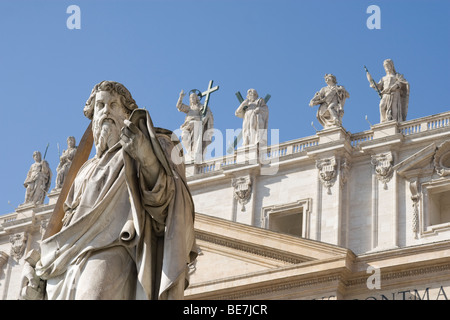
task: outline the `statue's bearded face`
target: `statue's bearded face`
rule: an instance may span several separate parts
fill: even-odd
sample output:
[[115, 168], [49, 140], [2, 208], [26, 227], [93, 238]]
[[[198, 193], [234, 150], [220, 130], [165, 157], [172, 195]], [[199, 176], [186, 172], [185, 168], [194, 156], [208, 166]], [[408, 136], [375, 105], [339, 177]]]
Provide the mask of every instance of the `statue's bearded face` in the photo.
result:
[[256, 90], [252, 89], [249, 89], [247, 93], [247, 98], [251, 101], [253, 102], [254, 101], [258, 98], [258, 94], [257, 94]]
[[124, 125], [124, 121], [128, 116], [118, 94], [114, 92], [105, 91], [96, 92], [93, 120], [93, 128], [94, 142], [96, 147], [97, 153], [99, 157], [107, 150], [117, 143], [120, 138], [120, 130]]

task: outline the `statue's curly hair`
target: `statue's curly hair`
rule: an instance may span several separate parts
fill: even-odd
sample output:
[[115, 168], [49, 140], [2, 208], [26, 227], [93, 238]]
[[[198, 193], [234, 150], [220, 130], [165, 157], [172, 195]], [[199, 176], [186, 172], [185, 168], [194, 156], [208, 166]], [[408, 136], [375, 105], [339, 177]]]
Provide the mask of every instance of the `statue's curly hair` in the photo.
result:
[[83, 110], [86, 117], [92, 120], [94, 111], [95, 101], [95, 96], [97, 92], [104, 91], [114, 92], [119, 95], [123, 106], [127, 114], [131, 114], [133, 110], [138, 108], [137, 104], [126, 87], [120, 83], [112, 81], [102, 81], [94, 86], [88, 99]]
[[336, 75], [335, 77], [333, 74], [325, 74], [324, 78], [326, 81], [329, 77], [330, 78], [332, 79], [334, 83], [337, 83]]
[[383, 66], [384, 64], [388, 64], [390, 65], [392, 69], [394, 74], [396, 74], [397, 73], [395, 69], [394, 63], [392, 59], [385, 59], [383, 62]]

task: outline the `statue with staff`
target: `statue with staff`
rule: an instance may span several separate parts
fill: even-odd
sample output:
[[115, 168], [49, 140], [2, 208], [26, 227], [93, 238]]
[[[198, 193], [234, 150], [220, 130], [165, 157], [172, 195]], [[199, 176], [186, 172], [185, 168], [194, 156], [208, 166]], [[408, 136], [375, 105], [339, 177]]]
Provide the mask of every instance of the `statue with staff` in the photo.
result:
[[33, 158], [35, 162], [31, 166], [27, 174], [27, 176], [24, 182], [24, 187], [26, 188], [25, 199], [24, 204], [43, 204], [46, 195], [50, 187], [51, 183], [51, 179], [52, 173], [48, 163], [45, 159], [46, 153], [48, 148], [48, 144], [46, 150], [44, 154], [44, 159], [39, 151], [35, 151], [33, 154]]
[[75, 137], [71, 136], [67, 138], [67, 143], [68, 147], [67, 149], [63, 151], [62, 155], [60, 157], [60, 161], [56, 170], [57, 171], [57, 175], [55, 183], [55, 189], [59, 189], [62, 188], [65, 177], [67, 174], [77, 149]]
[[383, 64], [386, 74], [378, 83], [374, 81], [367, 68], [364, 66], [366, 71], [366, 75], [371, 87], [376, 90], [380, 98], [379, 109], [380, 107], [380, 123], [393, 120], [398, 122], [405, 121], [407, 116], [408, 108], [410, 87], [409, 84], [405, 79], [403, 75], [396, 72], [393, 61], [390, 59], [385, 59]]

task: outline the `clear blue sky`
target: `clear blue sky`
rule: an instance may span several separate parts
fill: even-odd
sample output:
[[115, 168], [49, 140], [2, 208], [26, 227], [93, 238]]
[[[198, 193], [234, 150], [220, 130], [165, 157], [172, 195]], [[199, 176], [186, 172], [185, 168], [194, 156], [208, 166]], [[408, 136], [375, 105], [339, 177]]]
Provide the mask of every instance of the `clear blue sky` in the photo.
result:
[[[216, 128], [222, 131], [240, 128], [243, 121], [233, 114], [239, 104], [235, 96], [236, 90], [245, 95], [248, 88], [255, 88], [261, 96], [271, 93], [269, 129], [279, 129], [280, 142], [316, 134], [311, 122], [320, 130], [315, 108], [307, 106], [315, 92], [325, 85], [323, 74], [333, 73], [350, 94], [345, 106], [344, 128], [353, 133], [369, 129], [365, 114], [372, 124], [379, 123], [378, 96], [368, 85], [363, 67], [367, 66], [377, 81], [385, 74], [381, 62], [387, 58], [393, 59], [397, 70], [410, 82], [411, 90], [408, 120], [450, 110], [448, 99], [450, 67], [450, 0], [399, 0], [393, 1], [337, 0], [260, 0], [153, 0], [145, 1], [127, 0], [15, 1], [0, 0], [0, 7], [0, 132], [2, 139], [0, 163], [0, 214], [9, 213], [24, 201], [25, 189], [23, 183], [31, 163], [33, 151], [38, 150], [43, 154], [48, 143], [47, 159], [53, 172], [52, 189], [59, 161], [57, 143], [65, 150], [67, 137], [73, 135], [79, 141], [88, 123], [81, 110], [93, 86], [104, 79], [121, 82], [130, 90], [138, 105], [149, 110], [156, 126], [175, 130], [184, 122], [184, 114], [177, 111], [175, 106], [180, 90], [205, 89], [210, 79], [221, 88], [211, 95], [210, 106], [214, 114]], [[66, 22], [70, 15], [65, 10], [73, 3], [81, 8], [81, 29], [68, 30]], [[381, 29], [367, 29], [366, 22], [370, 15], [366, 11], [371, 4], [379, 6], [381, 13]]]

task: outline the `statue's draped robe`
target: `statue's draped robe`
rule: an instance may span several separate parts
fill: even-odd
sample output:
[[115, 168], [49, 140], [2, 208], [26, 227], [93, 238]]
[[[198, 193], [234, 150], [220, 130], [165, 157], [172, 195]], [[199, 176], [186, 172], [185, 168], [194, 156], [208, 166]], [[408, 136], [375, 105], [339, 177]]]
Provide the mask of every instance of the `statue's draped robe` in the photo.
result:
[[57, 169], [56, 188], [62, 188], [65, 176], [66, 176], [70, 167], [72, 160], [78, 148], [74, 147], [63, 151], [63, 153], [61, 157], [60, 158], [60, 162], [58, 165]]
[[182, 299], [184, 288], [188, 285], [187, 265], [195, 259], [196, 250], [193, 226], [194, 218], [193, 202], [184, 177], [184, 164], [176, 165], [171, 161], [172, 144], [169, 133], [161, 129], [155, 130], [147, 111], [135, 110], [132, 116], [137, 119], [136, 124], [143, 118], [145, 124], [138, 126], [150, 139], [160, 167], [156, 183], [152, 189], [148, 187], [136, 161], [127, 154], [118, 143], [99, 159], [95, 157], [85, 163], [78, 173], [65, 202], [65, 214], [64, 225], [61, 231], [41, 243], [41, 260], [36, 267], [37, 275], [47, 281], [47, 290], [48, 299], [132, 299], [136, 298], [159, 299], [171, 298]]
[[[320, 104], [316, 116], [320, 124], [325, 128], [329, 128], [334, 126], [338, 126], [342, 124], [342, 119], [344, 112], [344, 108], [345, 100], [349, 98], [349, 94], [343, 86], [337, 85], [335, 86], [331, 86], [323, 87], [315, 97], [311, 101], [313, 105]], [[316, 103], [315, 99], [318, 99], [323, 102]]]
[[248, 101], [248, 106], [244, 106], [242, 102], [234, 114], [238, 117], [243, 118], [242, 133], [243, 141], [243, 145], [251, 145], [259, 143], [261, 145], [267, 145], [267, 134], [269, 111], [267, 106], [263, 98], [259, 98], [252, 102]]
[[409, 90], [410, 92], [409, 83], [404, 79], [403, 75], [396, 73], [396, 74], [384, 76], [378, 83], [377, 85], [380, 91], [396, 86], [398, 87], [389, 93], [384, 93], [380, 102], [380, 122], [386, 122], [384, 121], [394, 120], [398, 122], [405, 121], [407, 116], [408, 107], [409, 99]]
[[183, 133], [182, 136], [183, 143], [190, 161], [192, 159], [197, 159], [198, 156], [201, 161], [202, 159], [207, 147], [211, 143], [214, 124], [213, 114], [208, 107], [204, 116], [202, 115], [203, 107], [198, 109], [192, 107], [181, 103], [178, 107], [179, 111], [186, 113], [185, 122], [180, 127]]
[[51, 174], [52, 174], [47, 161], [43, 160], [40, 162], [36, 162], [33, 164], [31, 166], [24, 182], [24, 186], [26, 187], [25, 203], [43, 204], [46, 194], [50, 187], [51, 183]]

